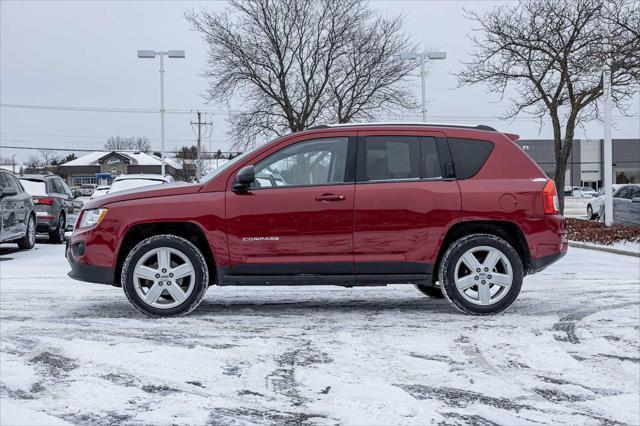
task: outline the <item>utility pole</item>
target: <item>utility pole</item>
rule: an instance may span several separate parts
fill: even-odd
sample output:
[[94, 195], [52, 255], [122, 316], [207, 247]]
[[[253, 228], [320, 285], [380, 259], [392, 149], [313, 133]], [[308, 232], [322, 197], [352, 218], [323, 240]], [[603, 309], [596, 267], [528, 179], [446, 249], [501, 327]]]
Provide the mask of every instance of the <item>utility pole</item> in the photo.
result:
[[202, 175], [201, 164], [201, 142], [203, 137], [206, 137], [212, 133], [210, 131], [207, 136], [203, 136], [202, 127], [205, 127], [205, 134], [206, 132], [206, 126], [211, 126], [210, 129], [212, 129], [212, 122], [202, 122], [201, 112], [197, 110], [197, 122], [191, 121], [192, 129], [194, 125], [197, 126], [197, 130], [194, 129], [194, 133], [196, 133], [197, 141], [197, 146], [196, 169], [196, 180], [199, 181]]

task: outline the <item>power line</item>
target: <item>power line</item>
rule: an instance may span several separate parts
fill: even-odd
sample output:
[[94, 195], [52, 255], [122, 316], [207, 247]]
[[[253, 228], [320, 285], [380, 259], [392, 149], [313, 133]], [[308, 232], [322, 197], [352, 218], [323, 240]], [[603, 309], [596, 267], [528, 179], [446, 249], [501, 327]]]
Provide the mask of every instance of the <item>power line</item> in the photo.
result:
[[[76, 148], [61, 148], [39, 147], [30, 147], [7, 145], [0, 145], [0, 148], [29, 150], [48, 151], [73, 152], [110, 152], [114, 151], [121, 152], [140, 152], [140, 150], [118, 150], [98, 149]], [[241, 152], [235, 151], [220, 151], [221, 153], [226, 154], [238, 154]], [[166, 151], [164, 152], [175, 154], [179, 153], [181, 151]]]
[[[15, 104], [10, 104], [2, 103], [0, 107], [8, 108], [49, 110], [66, 111], [89, 112], [124, 113], [135, 113], [154, 114], [159, 113], [159, 109], [145, 108], [105, 107], [64, 106], [56, 105]], [[514, 121], [541, 121], [536, 117], [525, 117], [503, 118], [492, 116], [435, 115], [431, 115], [431, 119], [438, 120], [471, 121], [482, 120], [489, 120], [509, 122]], [[195, 108], [191, 109], [168, 109], [164, 112], [171, 114], [185, 114], [190, 115], [195, 113], [203, 108]], [[215, 108], [204, 111], [222, 114], [230, 114], [237, 111], [230, 108], [227, 109]], [[640, 114], [632, 115], [616, 115], [612, 117], [618, 120], [627, 120], [632, 119], [636, 120], [640, 118]], [[406, 114], [399, 114], [392, 116], [394, 120], [401, 120], [419, 116], [416, 114], [408, 113]]]
[[[51, 105], [18, 104], [1, 103], [0, 107], [6, 108], [25, 109], [53, 110], [62, 111], [93, 112], [122, 113], [133, 113], [154, 114], [159, 113], [159, 109], [147, 108], [104, 107], [69, 106]], [[194, 114], [199, 108], [195, 108], [191, 109], [166, 109], [164, 113], [173, 114]], [[222, 114], [227, 114], [232, 111], [229, 109], [219, 109], [206, 110]]]

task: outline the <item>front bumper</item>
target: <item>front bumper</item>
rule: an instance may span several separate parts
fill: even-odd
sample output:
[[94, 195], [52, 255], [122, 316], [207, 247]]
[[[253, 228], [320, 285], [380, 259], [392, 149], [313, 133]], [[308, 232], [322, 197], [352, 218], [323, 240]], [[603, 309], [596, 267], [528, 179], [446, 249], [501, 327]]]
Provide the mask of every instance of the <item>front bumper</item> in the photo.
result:
[[66, 243], [65, 255], [71, 267], [71, 271], [67, 275], [76, 280], [94, 283], [114, 285], [114, 278], [115, 272], [113, 268], [84, 264], [77, 262], [74, 258], [74, 254], [69, 242], [67, 238]]

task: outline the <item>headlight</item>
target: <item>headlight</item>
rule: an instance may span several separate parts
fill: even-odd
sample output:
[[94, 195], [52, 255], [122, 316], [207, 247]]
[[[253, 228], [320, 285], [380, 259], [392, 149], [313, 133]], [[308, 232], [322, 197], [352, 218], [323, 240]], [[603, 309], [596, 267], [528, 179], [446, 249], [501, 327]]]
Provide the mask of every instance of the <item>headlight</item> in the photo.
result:
[[78, 226], [79, 229], [91, 227], [98, 225], [105, 217], [109, 209], [103, 208], [99, 209], [94, 209], [86, 210], [82, 211]]

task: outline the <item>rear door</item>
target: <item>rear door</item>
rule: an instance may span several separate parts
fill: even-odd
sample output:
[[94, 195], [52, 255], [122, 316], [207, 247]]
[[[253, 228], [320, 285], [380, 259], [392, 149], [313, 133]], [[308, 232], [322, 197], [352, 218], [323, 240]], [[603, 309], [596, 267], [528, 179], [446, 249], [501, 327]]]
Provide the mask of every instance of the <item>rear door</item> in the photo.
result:
[[16, 190], [17, 194], [15, 197], [15, 203], [14, 210], [15, 214], [14, 218], [15, 224], [15, 233], [21, 236], [26, 234], [27, 223], [30, 210], [30, 197], [24, 190], [24, 189], [17, 179], [12, 174], [5, 174], [5, 178], [7, 182], [8, 186]]
[[[0, 205], [2, 218], [2, 240], [4, 241], [16, 238], [20, 235], [19, 216], [20, 212], [19, 207], [19, 194], [15, 195], [3, 197], [0, 201]], [[10, 180], [11, 176], [7, 173], [0, 173], [0, 184], [5, 188], [11, 188], [16, 189], [12, 181]]]
[[431, 274], [440, 240], [447, 227], [460, 220], [461, 201], [459, 188], [454, 178], [446, 176], [445, 165], [451, 161], [447, 144], [443, 134], [435, 132], [389, 132], [372, 130], [358, 132], [357, 168], [354, 213], [354, 250], [355, 272], [362, 275], [379, 274]]

